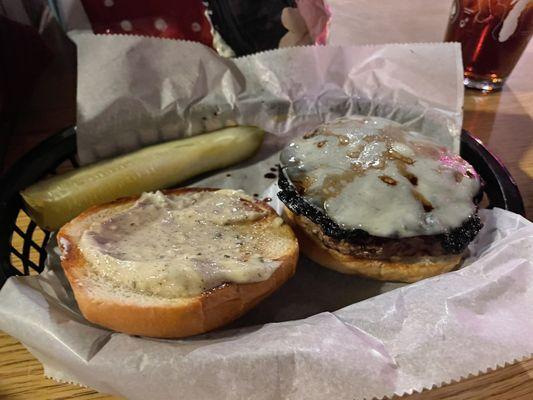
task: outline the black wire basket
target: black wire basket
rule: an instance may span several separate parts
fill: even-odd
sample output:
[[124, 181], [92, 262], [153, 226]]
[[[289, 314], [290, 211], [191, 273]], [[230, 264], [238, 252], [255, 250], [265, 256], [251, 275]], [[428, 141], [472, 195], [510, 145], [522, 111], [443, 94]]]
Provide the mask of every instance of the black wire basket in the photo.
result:
[[[43, 271], [47, 254], [45, 248], [51, 233], [41, 229], [29, 218], [20, 194], [21, 190], [42, 179], [66, 170], [79, 167], [76, 154], [76, 134], [74, 128], [69, 128], [49, 138], [30, 151], [15, 164], [0, 181], [0, 288], [10, 276], [35, 274]], [[517, 186], [512, 177], [502, 163], [485, 148], [482, 143], [463, 130], [461, 137], [461, 156], [473, 165], [484, 181], [484, 203], [487, 208], [499, 207], [525, 216], [523, 201]]]

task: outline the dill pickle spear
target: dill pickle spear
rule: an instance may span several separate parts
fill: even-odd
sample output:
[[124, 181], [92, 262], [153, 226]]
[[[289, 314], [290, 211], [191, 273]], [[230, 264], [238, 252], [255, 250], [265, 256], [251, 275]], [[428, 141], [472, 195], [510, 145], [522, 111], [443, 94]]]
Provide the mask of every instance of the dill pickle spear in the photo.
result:
[[25, 189], [21, 193], [30, 216], [40, 227], [49, 230], [56, 230], [91, 206], [111, 201], [120, 197], [129, 196], [173, 186], [193, 177], [209, 171], [229, 166], [250, 157], [261, 145], [264, 133], [261, 129], [254, 127], [240, 126], [226, 128], [216, 131], [188, 138], [176, 140], [144, 148], [129, 154], [98, 162], [39, 182]]

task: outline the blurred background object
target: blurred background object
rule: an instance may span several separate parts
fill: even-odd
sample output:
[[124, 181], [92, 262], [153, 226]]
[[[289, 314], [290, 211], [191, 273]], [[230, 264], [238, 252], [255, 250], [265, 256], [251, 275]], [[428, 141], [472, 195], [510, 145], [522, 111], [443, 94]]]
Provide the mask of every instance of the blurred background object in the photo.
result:
[[282, 11], [286, 8], [291, 8], [297, 6], [293, 0], [272, 0], [267, 2], [239, 0], [208, 0], [209, 13], [215, 29], [234, 52], [237, 56], [244, 55], [266, 50], [277, 48], [281, 38], [289, 31], [281, 22]]
[[75, 45], [68, 39], [50, 11], [45, 1], [37, 0], [0, 0], [0, 173], [37, 142], [62, 129], [75, 123], [76, 57]]
[[328, 39], [328, 44], [341, 45], [383, 44], [392, 43], [423, 42], [441, 42], [445, 31], [452, 2], [451, 0], [406, 0], [402, 1], [394, 0], [325, 0], [330, 10], [331, 16]]
[[212, 41], [211, 26], [206, 14], [206, 8], [202, 1], [194, 0], [182, 0], [178, 1], [158, 0], [143, 1], [121, 0], [81, 0], [81, 2], [60, 0], [51, 2], [55, 8], [60, 19], [65, 24], [66, 30], [77, 29], [89, 29], [98, 34], [130, 34], [195, 41], [211, 47]]
[[505, 80], [510, 74], [526, 47], [533, 33], [533, 0], [454, 0], [445, 39], [447, 41], [457, 41], [461, 43], [465, 75], [465, 84], [468, 87], [487, 91], [500, 90]]
[[[313, 8], [318, 2], [323, 7], [322, 2], [286, 0], [254, 1], [239, 0], [208, 0], [209, 14], [215, 29], [237, 56], [245, 55], [281, 47], [312, 44], [317, 42], [310, 34], [306, 21], [302, 15], [301, 8]], [[310, 20], [310, 25], [315, 23]]]
[[313, 44], [325, 44], [325, 32], [329, 16], [323, 0], [270, 0], [266, 1], [232, 0], [183, 0], [179, 2], [171, 2], [164, 0], [141, 1], [137, 0], [51, 0], [50, 3], [66, 32], [74, 30], [90, 30], [99, 34], [129, 34], [195, 41], [215, 49], [223, 56], [240, 56], [277, 48], [284, 37], [284, 45]]

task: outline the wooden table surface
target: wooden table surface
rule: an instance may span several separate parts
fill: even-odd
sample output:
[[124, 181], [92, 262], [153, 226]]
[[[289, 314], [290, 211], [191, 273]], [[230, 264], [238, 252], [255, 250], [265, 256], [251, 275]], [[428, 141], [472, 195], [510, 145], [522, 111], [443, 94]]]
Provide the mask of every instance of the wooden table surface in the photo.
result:
[[[467, 90], [465, 100], [464, 127], [481, 140], [487, 147], [503, 161], [514, 177], [522, 193], [529, 218], [533, 218], [533, 126], [532, 122], [533, 106], [533, 47], [531, 43], [502, 92], [487, 95]], [[44, 378], [42, 366], [17, 340], [0, 331], [0, 399], [93, 399], [115, 399], [117, 398], [68, 384], [63, 384]], [[457, 382], [449, 383], [437, 388], [401, 398], [410, 400], [449, 399], [460, 400], [473, 399], [533, 399], [533, 358]]]

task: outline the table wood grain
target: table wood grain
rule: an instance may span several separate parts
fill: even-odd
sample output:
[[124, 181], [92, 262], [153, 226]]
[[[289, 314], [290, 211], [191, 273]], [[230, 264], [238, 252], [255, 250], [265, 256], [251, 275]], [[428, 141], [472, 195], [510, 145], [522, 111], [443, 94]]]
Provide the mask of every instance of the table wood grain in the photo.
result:
[[[487, 95], [474, 91], [467, 90], [465, 97], [464, 128], [483, 141], [488, 148], [503, 161], [514, 177], [523, 195], [527, 214], [533, 218], [533, 48], [531, 43], [504, 89], [500, 92]], [[41, 364], [15, 339], [0, 331], [0, 399], [20, 400], [25, 399], [44, 399], [48, 400], [71, 399], [102, 399], [110, 400], [119, 398], [98, 393], [93, 390], [55, 381], [44, 378]], [[426, 391], [401, 397], [402, 400], [445, 400], [496, 399], [500, 400], [515, 399], [533, 399], [533, 357], [456, 382], [447, 383]]]

